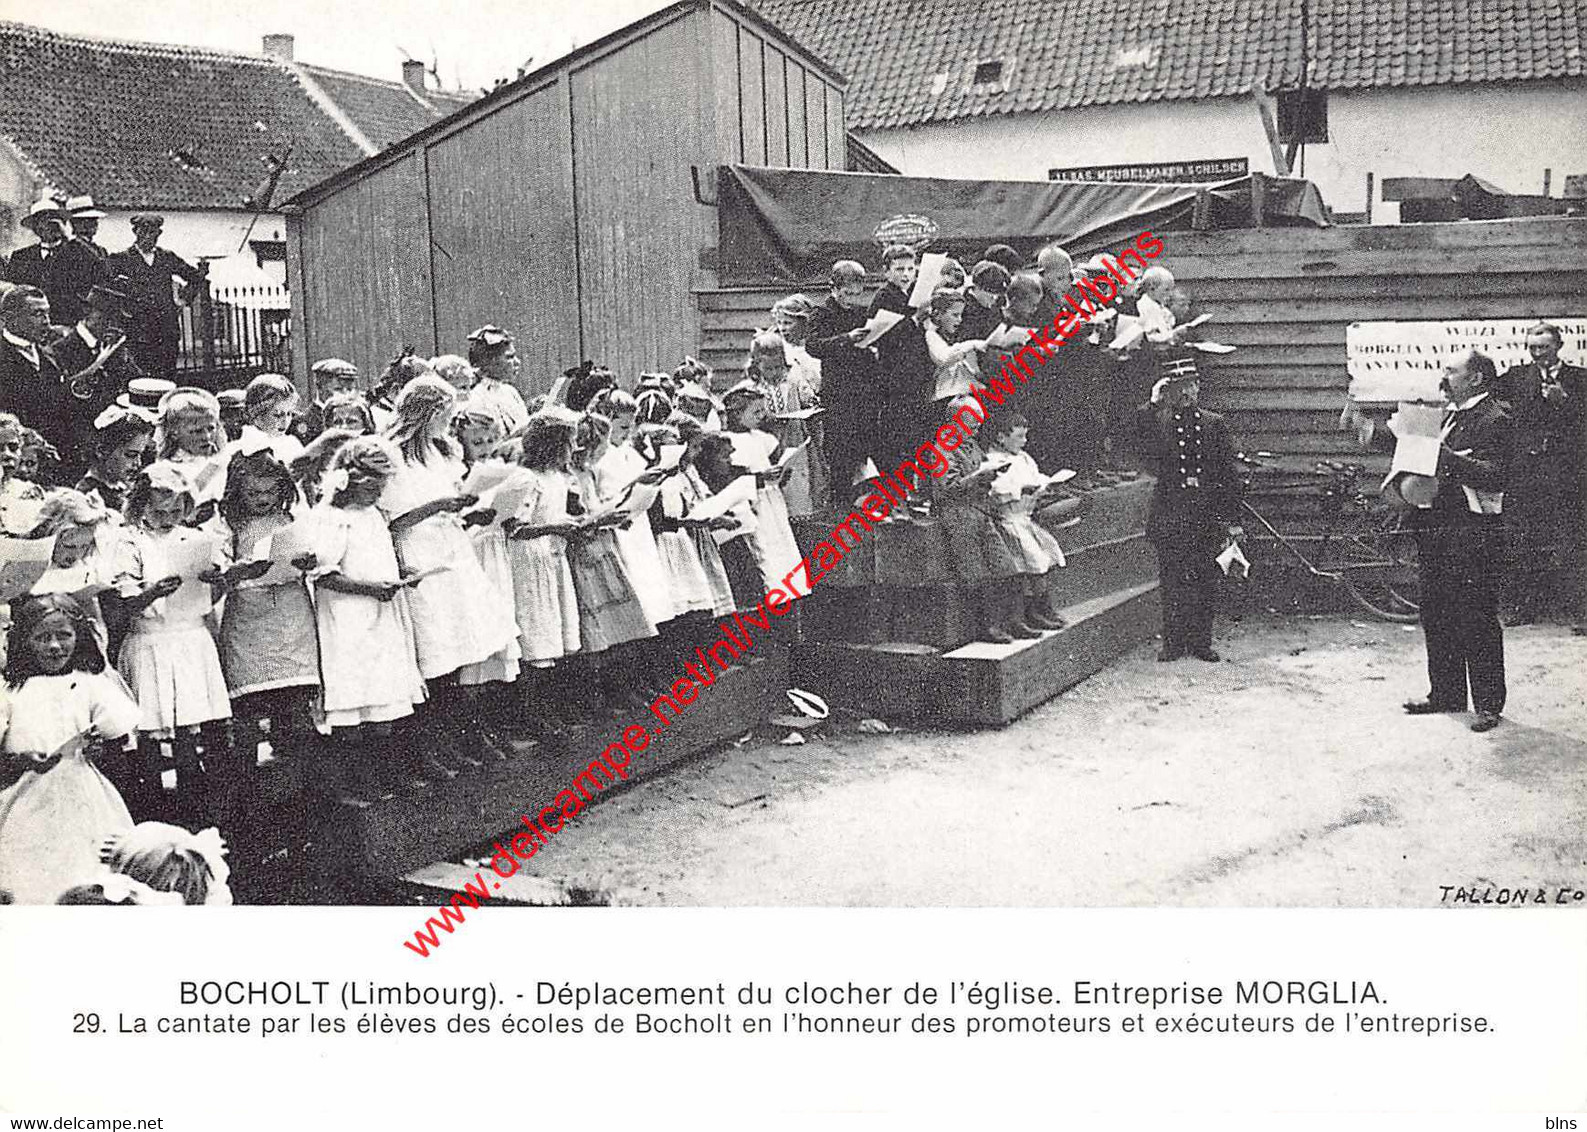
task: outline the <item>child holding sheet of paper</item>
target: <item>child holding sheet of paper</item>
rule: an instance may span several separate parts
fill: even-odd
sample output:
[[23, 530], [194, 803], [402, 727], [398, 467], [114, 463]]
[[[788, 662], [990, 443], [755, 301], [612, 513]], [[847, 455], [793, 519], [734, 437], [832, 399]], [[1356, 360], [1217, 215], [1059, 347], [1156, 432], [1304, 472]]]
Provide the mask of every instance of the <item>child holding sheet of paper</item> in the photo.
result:
[[132, 616], [115, 665], [135, 695], [141, 711], [138, 746], [133, 762], [134, 812], [144, 816], [160, 805], [161, 744], [169, 740], [175, 761], [180, 804], [193, 818], [204, 816], [206, 787], [201, 751], [221, 752], [225, 746], [225, 721], [231, 717], [230, 699], [216, 646], [206, 621], [214, 606], [214, 593], [204, 577], [213, 569], [216, 547], [212, 535], [185, 527], [196, 507], [192, 484], [180, 467], [162, 460], [140, 472], [127, 499], [126, 516], [131, 536], [121, 544], [115, 576], [119, 598]]
[[0, 887], [20, 904], [51, 904], [63, 891], [98, 871], [99, 846], [104, 839], [132, 828], [132, 818], [120, 794], [93, 763], [102, 743], [123, 740], [139, 723], [140, 710], [114, 678], [109, 676], [90, 621], [80, 604], [67, 594], [28, 597], [17, 605], [5, 669], [7, 702], [0, 789]]
[[229, 782], [234, 800], [244, 800], [251, 791], [262, 741], [279, 747], [284, 737], [309, 731], [311, 698], [321, 682], [314, 611], [299, 567], [313, 568], [310, 534], [292, 516], [298, 490], [288, 470], [267, 447], [254, 452], [234, 454], [226, 469], [226, 488], [220, 504], [223, 537], [217, 583], [228, 592], [221, 619], [220, 650], [235, 719], [233, 749], [236, 766]]

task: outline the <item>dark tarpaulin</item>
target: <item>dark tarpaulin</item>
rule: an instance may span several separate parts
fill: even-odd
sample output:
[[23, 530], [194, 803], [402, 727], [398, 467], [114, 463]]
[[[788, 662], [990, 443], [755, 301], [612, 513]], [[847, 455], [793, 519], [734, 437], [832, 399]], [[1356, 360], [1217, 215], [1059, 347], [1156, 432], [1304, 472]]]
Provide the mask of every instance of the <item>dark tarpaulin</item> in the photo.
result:
[[[904, 213], [930, 217], [940, 233], [929, 249], [953, 255], [969, 268], [989, 244], [1006, 243], [1030, 258], [1041, 245], [1056, 240], [1078, 256], [1132, 240], [1142, 229], [1170, 230], [1190, 228], [1198, 192], [1208, 193], [1210, 228], [1252, 227], [1251, 176], [1213, 185], [1058, 182], [977, 181], [726, 165], [718, 172], [719, 280], [726, 285], [773, 281], [797, 284], [823, 278], [833, 261], [850, 257], [874, 269], [878, 251], [873, 234], [883, 220]], [[1309, 181], [1264, 177], [1264, 224], [1327, 226], [1321, 195]]]

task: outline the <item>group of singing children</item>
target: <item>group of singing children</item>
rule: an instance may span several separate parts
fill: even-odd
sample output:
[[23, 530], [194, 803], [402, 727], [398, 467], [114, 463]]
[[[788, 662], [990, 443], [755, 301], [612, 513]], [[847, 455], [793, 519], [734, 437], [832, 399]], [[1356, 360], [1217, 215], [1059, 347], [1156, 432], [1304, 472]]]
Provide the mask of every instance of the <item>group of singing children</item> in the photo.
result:
[[[1026, 448], [1031, 424], [1023, 414], [1003, 407], [993, 411], [970, 394], [979, 372], [1025, 311], [1041, 295], [1039, 279], [1030, 295], [1032, 275], [1014, 274], [998, 262], [983, 259], [968, 276], [953, 259], [944, 264], [941, 281], [917, 311], [908, 304], [919, 273], [916, 252], [897, 244], [881, 253], [885, 283], [866, 307], [862, 266], [849, 260], [832, 265], [830, 297], [811, 322], [806, 348], [823, 361], [832, 469], [859, 466], [868, 452], [887, 470], [904, 461], [949, 421], [968, 439], [946, 454], [947, 469], [939, 479], [926, 481], [932, 514], [945, 529], [951, 566], [965, 592], [978, 640], [1003, 644], [1064, 627], [1050, 572], [1066, 563], [1057, 539], [1033, 517], [1059, 496], [1062, 477], [1044, 477]], [[871, 347], [861, 347], [869, 319], [883, 309], [904, 316]]]
[[[102, 417], [93, 466], [77, 487], [50, 492], [37, 534], [55, 534], [55, 564], [36, 588], [79, 610], [137, 709], [129, 749], [106, 755], [111, 779], [139, 816], [170, 816], [160, 774], [174, 762], [178, 816], [233, 820], [252, 792], [263, 742], [319, 751], [328, 783], [356, 790], [457, 774], [437, 751], [477, 758], [502, 755], [497, 726], [567, 727], [613, 709], [647, 707], [721, 617], [754, 604], [800, 561], [780, 487], [790, 472], [764, 424], [765, 394], [751, 381], [732, 389], [717, 408], [698, 380], [710, 374], [691, 361], [674, 374], [648, 376], [631, 395], [600, 370], [568, 383], [556, 402], [529, 406], [480, 375], [513, 346], [500, 331], [471, 347], [470, 358], [399, 358], [376, 389], [392, 390], [387, 425], [377, 434], [370, 401], [317, 382], [313, 410], [299, 415], [291, 382], [265, 375], [245, 390], [246, 426], [229, 440], [214, 396], [190, 388], [167, 393], [153, 423], [131, 411]], [[292, 432], [294, 420], [314, 415], [323, 432]], [[731, 487], [733, 506], [700, 506]]]

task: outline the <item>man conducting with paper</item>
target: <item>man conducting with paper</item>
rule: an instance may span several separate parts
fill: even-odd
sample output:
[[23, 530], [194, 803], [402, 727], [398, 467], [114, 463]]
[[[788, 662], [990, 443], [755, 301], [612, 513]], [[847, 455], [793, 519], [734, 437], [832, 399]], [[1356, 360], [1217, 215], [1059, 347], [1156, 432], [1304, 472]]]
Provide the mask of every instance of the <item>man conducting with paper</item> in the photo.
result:
[[1344, 421], [1355, 426], [1363, 447], [1395, 447], [1395, 456], [1384, 494], [1408, 510], [1418, 547], [1421, 605], [1430, 688], [1426, 699], [1405, 702], [1404, 710], [1411, 715], [1464, 712], [1469, 704], [1476, 713], [1470, 730], [1483, 733], [1498, 725], [1506, 700], [1503, 635], [1498, 613], [1498, 590], [1505, 559], [1501, 512], [1512, 422], [1501, 403], [1491, 395], [1497, 376], [1493, 360], [1473, 349], [1447, 365], [1440, 387], [1448, 402], [1440, 415], [1404, 405], [1389, 422], [1390, 438], [1352, 406], [1347, 406]]

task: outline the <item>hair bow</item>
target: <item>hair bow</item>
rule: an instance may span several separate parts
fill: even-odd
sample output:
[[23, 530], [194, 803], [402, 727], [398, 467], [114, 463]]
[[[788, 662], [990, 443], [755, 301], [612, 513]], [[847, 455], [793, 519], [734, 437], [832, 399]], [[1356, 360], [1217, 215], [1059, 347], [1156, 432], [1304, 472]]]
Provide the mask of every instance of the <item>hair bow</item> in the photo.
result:
[[229, 867], [224, 859], [228, 851], [217, 827], [209, 827], [199, 832], [189, 834], [185, 845], [180, 843], [177, 847], [190, 849], [198, 854], [209, 867], [215, 882], [210, 888], [206, 904], [231, 904], [228, 884], [230, 873]]
[[504, 331], [492, 324], [488, 324], [479, 328], [467, 336], [467, 341], [491, 347], [502, 345], [510, 341], [512, 337]]
[[132, 877], [119, 873], [111, 873], [99, 879], [98, 884], [106, 899], [115, 904], [129, 904], [139, 906], [182, 906], [185, 902], [179, 892], [158, 892]]
[[323, 494], [332, 499], [337, 495], [346, 490], [350, 482], [350, 475], [348, 470], [344, 467], [330, 469], [321, 476], [321, 489]]
[[98, 430], [103, 430], [114, 426], [124, 421], [134, 419], [144, 423], [152, 420], [152, 414], [146, 410], [136, 410], [113, 404], [104, 409], [93, 421], [93, 429]]

